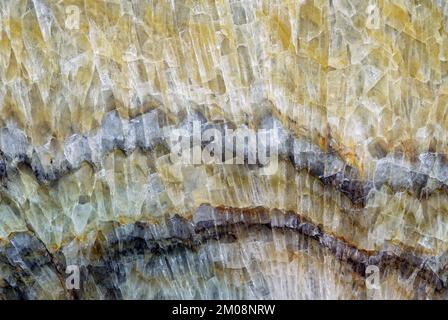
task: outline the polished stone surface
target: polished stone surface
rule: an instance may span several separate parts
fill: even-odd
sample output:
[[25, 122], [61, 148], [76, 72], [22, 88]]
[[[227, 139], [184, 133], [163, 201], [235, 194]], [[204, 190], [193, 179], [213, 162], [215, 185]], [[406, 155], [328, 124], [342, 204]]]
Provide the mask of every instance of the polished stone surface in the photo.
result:
[[[444, 0], [240, 0], [162, 1], [140, 0], [0, 0], [0, 299], [448, 299], [448, 290], [448, 32], [448, 3]], [[181, 130], [186, 137], [194, 137], [196, 125], [201, 135], [214, 128], [225, 143], [232, 139], [227, 130], [270, 130], [276, 137], [265, 144], [278, 152], [277, 169], [267, 175], [264, 164], [248, 162], [255, 147], [251, 142], [230, 149], [231, 154], [241, 151], [243, 163], [174, 162], [172, 133]], [[66, 284], [73, 268], [79, 271], [79, 289]], [[371, 267], [379, 272], [378, 282], [372, 287]], [[209, 147], [204, 141], [197, 146], [201, 152]]]

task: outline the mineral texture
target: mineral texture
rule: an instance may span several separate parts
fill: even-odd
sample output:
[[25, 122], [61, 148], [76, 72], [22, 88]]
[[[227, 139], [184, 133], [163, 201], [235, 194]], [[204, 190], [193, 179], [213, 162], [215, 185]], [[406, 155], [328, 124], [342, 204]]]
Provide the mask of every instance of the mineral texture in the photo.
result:
[[448, 52], [448, 1], [442, 0], [0, 0], [0, 299], [448, 299]]

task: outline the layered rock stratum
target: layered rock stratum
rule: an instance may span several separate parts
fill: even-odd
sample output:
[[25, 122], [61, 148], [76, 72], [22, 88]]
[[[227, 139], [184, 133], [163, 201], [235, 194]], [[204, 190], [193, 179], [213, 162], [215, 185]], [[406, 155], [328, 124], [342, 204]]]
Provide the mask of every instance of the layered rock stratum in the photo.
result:
[[[444, 0], [200, 0], [6, 0], [0, 1], [0, 299], [448, 299], [448, 106], [448, 3]], [[266, 174], [264, 164], [247, 162], [254, 147], [249, 139], [242, 147], [243, 163], [173, 161], [171, 133], [180, 130], [189, 139], [198, 123], [200, 134], [212, 129], [222, 134], [223, 141], [228, 141], [228, 129], [265, 130], [276, 133], [268, 145], [277, 151], [275, 171]], [[67, 278], [74, 267], [79, 269], [79, 288], [67, 287]], [[370, 270], [377, 270], [379, 282], [372, 286]], [[207, 150], [207, 142], [200, 142], [199, 151]]]

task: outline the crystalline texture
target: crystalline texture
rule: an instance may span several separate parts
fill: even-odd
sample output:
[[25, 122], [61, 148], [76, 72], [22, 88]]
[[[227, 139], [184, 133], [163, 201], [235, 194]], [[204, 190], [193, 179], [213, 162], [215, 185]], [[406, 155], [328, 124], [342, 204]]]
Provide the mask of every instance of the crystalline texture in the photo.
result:
[[[94, 0], [0, 0], [0, 299], [448, 299], [448, 163], [446, 158], [448, 135], [448, 6], [446, 1], [260, 0], [222, 1]], [[219, 133], [224, 152], [241, 154], [241, 163], [176, 162], [170, 157], [174, 144], [170, 135], [177, 131], [189, 140], [212, 129]], [[255, 140], [228, 147], [233, 138], [230, 131], [275, 130], [276, 138], [257, 145], [278, 151], [277, 167], [267, 175], [265, 163], [247, 163], [256, 154]], [[75, 266], [80, 271], [80, 288], [67, 287], [67, 269]], [[373, 289], [365, 279], [372, 265], [379, 271], [380, 285]], [[192, 150], [207, 151], [208, 142], [196, 141]]]

